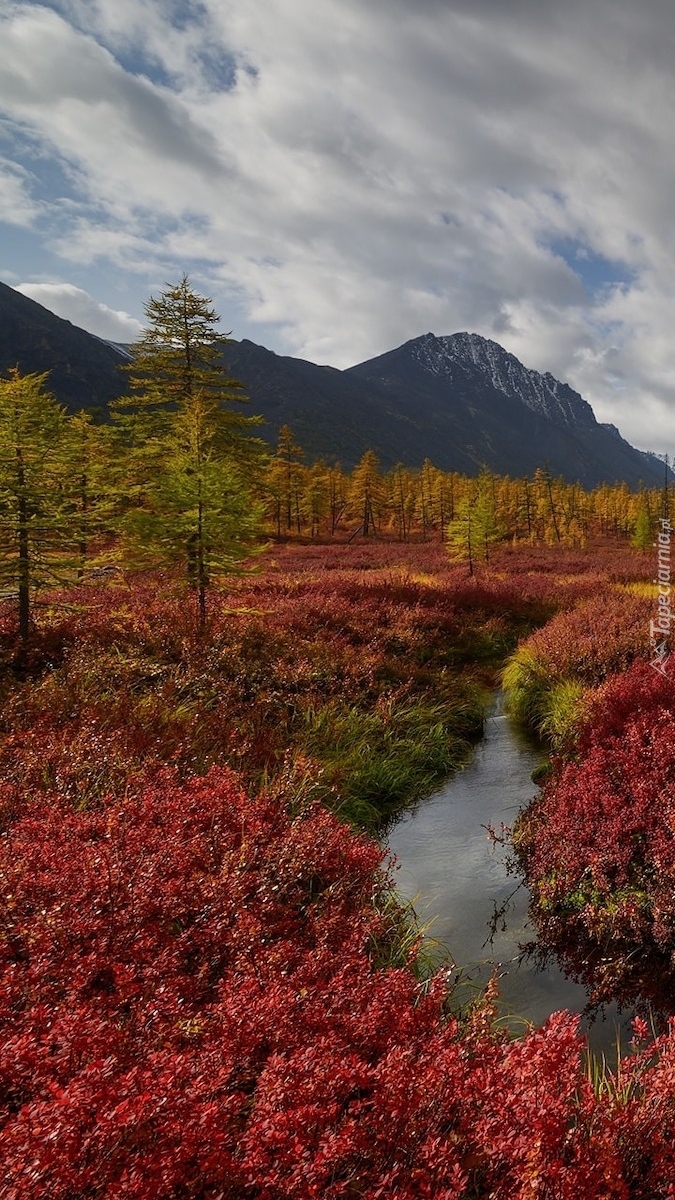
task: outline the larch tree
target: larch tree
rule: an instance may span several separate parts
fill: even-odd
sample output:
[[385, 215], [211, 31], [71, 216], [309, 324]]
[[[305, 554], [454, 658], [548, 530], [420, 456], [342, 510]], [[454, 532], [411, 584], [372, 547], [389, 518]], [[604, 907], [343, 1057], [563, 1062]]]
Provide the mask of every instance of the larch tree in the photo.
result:
[[310, 535], [313, 539], [318, 536], [322, 522], [326, 519], [329, 512], [330, 502], [330, 485], [328, 469], [320, 459], [306, 471], [306, 484], [304, 498], [304, 511], [310, 526]]
[[451, 557], [467, 563], [470, 575], [474, 575], [474, 563], [477, 555], [476, 544], [478, 536], [477, 524], [474, 511], [474, 503], [471, 498], [463, 496], [455, 505], [455, 514], [447, 527], [447, 545]]
[[348, 506], [347, 481], [340, 465], [328, 466], [326, 474], [328, 493], [328, 503], [331, 537], [335, 534], [339, 526], [340, 521]]
[[397, 533], [399, 540], [407, 541], [409, 536], [418, 500], [419, 480], [412, 472], [398, 462], [386, 480], [389, 486], [389, 505], [391, 512], [391, 521]]
[[469, 574], [473, 574], [476, 561], [481, 558], [488, 563], [491, 546], [502, 540], [505, 535], [505, 528], [497, 513], [496, 500], [496, 479], [489, 471], [483, 470], [474, 485], [473, 494], [464, 494], [455, 505], [455, 517], [448, 523], [446, 535], [448, 548], [452, 557], [466, 561], [469, 569]]
[[653, 531], [653, 522], [649, 504], [649, 497], [643, 490], [638, 499], [633, 524], [633, 532], [630, 545], [644, 553], [651, 547], [654, 538]]
[[157, 415], [177, 410], [198, 393], [206, 400], [210, 400], [220, 413], [219, 436], [241, 455], [245, 448], [246, 436], [252, 427], [260, 424], [260, 419], [243, 414], [237, 406], [248, 401], [243, 384], [230, 377], [224, 362], [223, 353], [230, 339], [218, 331], [219, 318], [209, 299], [196, 293], [191, 286], [188, 276], [184, 275], [177, 285], [168, 287], [158, 298], [151, 297], [145, 308], [147, 323], [138, 342], [131, 348], [132, 358], [127, 369], [132, 395], [116, 402], [118, 417], [126, 411], [133, 414], [137, 430], [142, 417], [147, 424], [149, 435], [153, 434]]
[[261, 419], [242, 414], [236, 407], [247, 399], [242, 384], [230, 377], [222, 356], [228, 339], [217, 330], [219, 318], [208, 299], [194, 292], [186, 275], [177, 286], [169, 287], [146, 305], [147, 326], [134, 348], [128, 370], [132, 394], [115, 401], [114, 414], [130, 454], [129, 505], [122, 522], [122, 553], [136, 566], [181, 566], [189, 585], [196, 592], [200, 629], [205, 626], [207, 590], [216, 577], [235, 572], [257, 547], [261, 514], [252, 494], [264, 445], [251, 434]]
[[20, 643], [24, 651], [29, 639], [34, 595], [38, 588], [61, 583], [72, 570], [76, 555], [73, 533], [70, 483], [63, 453], [67, 439], [67, 413], [45, 388], [47, 374], [21, 375], [18, 369], [10, 372], [9, 377], [0, 381], [0, 591], [16, 598]]
[[373, 450], [367, 450], [351, 474], [349, 490], [349, 507], [361, 522], [354, 534], [361, 532], [365, 538], [378, 530], [380, 514], [386, 500], [385, 486], [379, 468], [379, 461]]
[[108, 424], [96, 424], [90, 412], [82, 410], [76, 413], [68, 420], [63, 456], [68, 472], [69, 505], [76, 547], [76, 578], [78, 583], [84, 580], [86, 566], [107, 561], [107, 555], [92, 550], [113, 529], [123, 487], [125, 464], [118, 452], [114, 429]]
[[297, 532], [300, 533], [300, 503], [302, 487], [302, 462], [305, 454], [296, 441], [293, 433], [288, 425], [282, 425], [279, 431], [276, 451], [269, 461], [265, 474], [265, 478], [274, 511], [278, 537], [282, 537], [282, 530], [289, 534], [295, 522]]

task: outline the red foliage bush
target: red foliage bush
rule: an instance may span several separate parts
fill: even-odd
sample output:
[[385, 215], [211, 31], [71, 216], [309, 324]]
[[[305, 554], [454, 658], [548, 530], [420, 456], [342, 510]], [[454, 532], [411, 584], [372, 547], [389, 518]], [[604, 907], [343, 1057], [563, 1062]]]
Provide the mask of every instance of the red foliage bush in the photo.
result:
[[545, 626], [534, 633], [522, 644], [547, 670], [551, 679], [574, 678], [590, 685], [596, 685], [611, 675], [624, 670], [638, 657], [647, 657], [649, 653], [649, 624], [653, 611], [653, 602], [622, 591], [613, 590], [578, 603], [570, 610], [558, 613]]
[[[393, 935], [373, 901], [387, 884], [378, 871], [382, 851], [315, 807], [291, 819], [273, 799], [249, 800], [226, 771], [180, 785], [169, 772], [135, 798], [79, 815], [56, 799], [33, 804], [5, 831], [0, 848], [3, 900], [0, 952], [0, 1143], [6, 1200], [214, 1197], [269, 1200], [285, 1197], [488, 1197], [505, 1200], [537, 1194], [568, 1200], [627, 1197], [620, 1148], [608, 1133], [581, 1069], [575, 1019], [560, 1014], [516, 1044], [493, 1032], [487, 1003], [465, 1028], [444, 1014], [445, 989], [439, 978], [423, 987], [407, 967], [377, 969], [371, 955]], [[655, 1122], [646, 1108], [634, 1125], [646, 1147]]]
[[[467, 582], [455, 575], [456, 595], [443, 579], [416, 579], [412, 575], [350, 570], [280, 574], [271, 568], [265, 576], [243, 580], [213, 599], [207, 638], [198, 637], [194, 608], [169, 580], [148, 577], [126, 587], [76, 589], [53, 596], [53, 613], [36, 638], [23, 683], [14, 681], [3, 706], [0, 770], [19, 789], [58, 790], [80, 805], [124, 788], [128, 779], [170, 763], [185, 771], [203, 771], [215, 764], [232, 765], [252, 786], [281, 768], [290, 749], [301, 753], [315, 714], [331, 703], [371, 714], [380, 701], [400, 706], [421, 699], [447, 703], [450, 725], [471, 689], [447, 673], [480, 651], [488, 662], [513, 638], [513, 618], [502, 614], [512, 584]], [[532, 619], [536, 604], [520, 597], [521, 620]], [[458, 715], [457, 736], [467, 736]]]
[[579, 738], [577, 759], [558, 764], [553, 776], [519, 822], [516, 841], [533, 895], [537, 926], [544, 943], [563, 953], [578, 975], [594, 985], [597, 999], [648, 997], [669, 1013], [675, 1012], [675, 724], [672, 713], [673, 683], [642, 662], [599, 688]]
[[[560, 1013], [516, 1043], [494, 1030], [489, 996], [466, 1022], [453, 1017], [442, 977], [422, 984], [402, 959], [395, 922], [381, 903], [389, 885], [380, 871], [382, 851], [317, 807], [285, 806], [271, 792], [252, 800], [222, 765], [197, 778], [213, 762], [241, 762], [249, 773], [281, 758], [304, 711], [338, 695], [353, 704], [374, 704], [384, 694], [406, 695], [442, 679], [450, 647], [469, 629], [477, 639], [501, 633], [598, 586], [591, 558], [578, 554], [564, 587], [532, 554], [522, 578], [505, 577], [513, 558], [505, 550], [494, 574], [469, 581], [461, 568], [449, 567], [442, 547], [376, 548], [308, 548], [286, 555], [259, 580], [241, 580], [212, 611], [208, 639], [197, 638], [194, 612], [162, 580], [61, 594], [24, 667], [25, 681], [13, 681], [3, 707], [0, 866], [0, 1145], [3, 1200], [98, 1200], [110, 1196], [164, 1200], [309, 1200], [313, 1197], [471, 1200], [652, 1200], [672, 1194], [673, 1080], [671, 1041], [625, 1068], [637, 1081], [630, 1104], [596, 1100], [581, 1066], [576, 1020]], [[1, 645], [8, 646], [10, 619], [0, 629]]]

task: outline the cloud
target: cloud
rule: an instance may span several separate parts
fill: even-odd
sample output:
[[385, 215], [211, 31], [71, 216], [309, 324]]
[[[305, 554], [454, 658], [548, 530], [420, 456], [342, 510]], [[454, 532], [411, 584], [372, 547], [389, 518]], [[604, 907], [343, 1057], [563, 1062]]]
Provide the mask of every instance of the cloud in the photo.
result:
[[[671, 335], [675, 254], [672, 197], [675, 192], [675, 93], [672, 87], [675, 11], [665, 0], [554, 3], [550, 0], [419, 0], [271, 0], [261, 7], [246, 0], [56, 0], [50, 5], [7, 3], [0, 39], [0, 105], [12, 137], [31, 149], [8, 162], [15, 199], [9, 199], [9, 214], [24, 211], [50, 250], [85, 271], [99, 265], [137, 277], [140, 297], [188, 269], [212, 293], [228, 329], [240, 323], [278, 350], [346, 367], [420, 333], [471, 329], [497, 339], [529, 365], [560, 375], [582, 391], [601, 415], [643, 445], [669, 440], [675, 348]], [[46, 199], [32, 188], [42, 158], [59, 166], [65, 184]], [[593, 264], [593, 286], [579, 257]]]
[[33, 201], [31, 194], [31, 180], [29, 172], [8, 159], [0, 157], [0, 222], [29, 229], [34, 223], [40, 212], [39, 205]]
[[141, 323], [126, 312], [112, 309], [96, 300], [84, 290], [68, 283], [22, 283], [14, 285], [15, 289], [59, 316], [103, 339], [127, 344], [136, 340], [141, 328]]
[[44, 9], [19, 7], [14, 18], [4, 20], [0, 76], [0, 90], [6, 112], [23, 124], [76, 173], [81, 195], [109, 216], [123, 216], [139, 204], [153, 212], [173, 214], [189, 209], [199, 198], [200, 185], [217, 179], [225, 171], [219, 147], [210, 129], [198, 124], [170, 90], [153, 85], [148, 79], [125, 72], [110, 52], [89, 36], [73, 29], [55, 14]]

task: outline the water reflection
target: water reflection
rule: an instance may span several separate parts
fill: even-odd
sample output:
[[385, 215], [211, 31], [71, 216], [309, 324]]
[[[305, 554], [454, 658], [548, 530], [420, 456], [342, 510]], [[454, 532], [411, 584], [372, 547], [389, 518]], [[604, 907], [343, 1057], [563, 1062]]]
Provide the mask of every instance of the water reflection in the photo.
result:
[[[535, 937], [527, 918], [528, 892], [506, 869], [508, 850], [490, 843], [485, 826], [511, 825], [520, 809], [537, 791], [530, 774], [542, 762], [542, 753], [526, 742], [505, 714], [500, 693], [486, 722], [485, 736], [468, 767], [451, 778], [443, 789], [405, 815], [387, 834], [388, 845], [399, 862], [396, 883], [402, 898], [413, 901], [420, 922], [431, 922], [429, 936], [445, 946], [461, 972], [462, 987], [468, 991], [484, 984], [498, 966], [503, 1011], [514, 1031], [521, 1027], [523, 1018], [540, 1025], [551, 1012], [565, 1008], [581, 1013], [587, 1003], [587, 993], [552, 964], [540, 970], [532, 960], [520, 961], [520, 947]], [[609, 1055], [616, 1049], [617, 1027], [627, 1028], [629, 1018], [620, 1019], [613, 1005], [590, 1024], [583, 1022], [593, 1048]], [[496, 911], [503, 913], [491, 936]]]

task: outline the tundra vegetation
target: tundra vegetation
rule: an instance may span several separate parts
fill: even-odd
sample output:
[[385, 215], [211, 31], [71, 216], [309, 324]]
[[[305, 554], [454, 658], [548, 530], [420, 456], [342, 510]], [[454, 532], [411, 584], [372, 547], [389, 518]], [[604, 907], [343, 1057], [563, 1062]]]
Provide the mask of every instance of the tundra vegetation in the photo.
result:
[[[230, 386], [168, 392], [181, 374], [165, 363], [160, 415], [144, 364], [150, 341], [134, 358], [138, 388], [111, 429], [60, 412], [40, 379], [13, 376], [0, 386], [0, 422], [16, 439], [0, 461], [3, 604], [0, 610], [0, 1146], [8, 1200], [97, 1200], [113, 1196], [169, 1200], [453, 1197], [457, 1200], [658, 1200], [672, 1195], [675, 1176], [675, 1038], [665, 1020], [673, 1012], [674, 748], [670, 683], [647, 664], [651, 564], [644, 543], [644, 513], [654, 525], [663, 497], [616, 487], [587, 494], [540, 474], [530, 481], [440, 475], [432, 466], [381, 473], [374, 454], [352, 472], [305, 462], [290, 430], [266, 458], [251, 426], [226, 418]], [[445, 971], [426, 966], [413, 914], [399, 903], [377, 831], [464, 761], [481, 729], [484, 697], [510, 655], [505, 677], [516, 711], [550, 739], [555, 752], [546, 785], [513, 831], [547, 949], [561, 953], [600, 997], [643, 995], [664, 1015], [655, 1037], [638, 1017], [632, 1044], [613, 1072], [592, 1067], [572, 1014], [559, 1013], [513, 1040], [495, 1019], [495, 983], [469, 1007], [459, 1005]], [[184, 280], [169, 307], [194, 303]], [[644, 989], [659, 963], [658, 996]], [[173, 332], [160, 345], [181, 348]]]
[[673, 855], [675, 820], [675, 724], [673, 720], [674, 679], [668, 668], [656, 671], [649, 638], [656, 602], [623, 590], [585, 602], [557, 616], [518, 647], [504, 673], [514, 710], [551, 743], [552, 759], [540, 793], [520, 815], [513, 833], [514, 850], [530, 887], [540, 955], [555, 951], [569, 974], [586, 984], [596, 1005], [614, 999], [649, 1010], [657, 1028], [675, 1012], [675, 862]]

